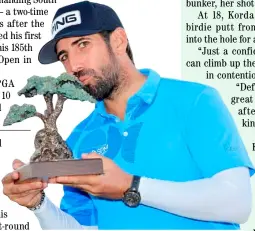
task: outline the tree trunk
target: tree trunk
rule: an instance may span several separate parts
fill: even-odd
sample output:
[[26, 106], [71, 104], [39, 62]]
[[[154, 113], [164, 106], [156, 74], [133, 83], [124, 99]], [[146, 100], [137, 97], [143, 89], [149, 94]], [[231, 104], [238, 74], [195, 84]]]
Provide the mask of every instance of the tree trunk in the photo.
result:
[[58, 132], [57, 128], [56, 127], [56, 122], [54, 125], [53, 121], [47, 121], [45, 125], [45, 128], [37, 132], [34, 143], [36, 149], [34, 153], [30, 158], [30, 162], [49, 161], [64, 160], [69, 159], [73, 159], [73, 156], [71, 151], [68, 147], [63, 139]]
[[41, 115], [40, 113], [37, 113], [37, 116], [43, 120], [45, 128], [37, 132], [34, 142], [35, 148], [36, 149], [34, 153], [30, 158], [30, 162], [49, 161], [63, 160], [69, 159], [73, 159], [73, 155], [71, 151], [66, 144], [58, 132], [56, 123], [57, 119], [61, 113], [63, 108], [63, 105], [66, 100], [65, 96], [59, 95], [56, 103], [55, 110], [53, 107], [52, 100], [52, 96], [53, 95], [49, 94], [44, 96], [47, 105], [47, 109], [45, 115]]
[[53, 94], [47, 93], [49, 94], [44, 95], [44, 97], [46, 104], [47, 108], [45, 112], [45, 116], [48, 117], [48, 115], [49, 115], [54, 111], [53, 104]]

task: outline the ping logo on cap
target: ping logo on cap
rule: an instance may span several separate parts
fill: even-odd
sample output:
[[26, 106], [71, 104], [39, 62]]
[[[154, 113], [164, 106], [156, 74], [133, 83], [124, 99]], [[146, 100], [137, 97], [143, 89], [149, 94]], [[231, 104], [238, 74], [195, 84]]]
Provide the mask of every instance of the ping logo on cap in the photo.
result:
[[77, 11], [72, 11], [64, 13], [60, 15], [56, 18], [55, 19], [52, 24], [52, 37], [54, 38], [57, 33], [65, 28], [69, 27], [70, 26], [81, 24], [81, 20], [80, 11], [76, 10]]

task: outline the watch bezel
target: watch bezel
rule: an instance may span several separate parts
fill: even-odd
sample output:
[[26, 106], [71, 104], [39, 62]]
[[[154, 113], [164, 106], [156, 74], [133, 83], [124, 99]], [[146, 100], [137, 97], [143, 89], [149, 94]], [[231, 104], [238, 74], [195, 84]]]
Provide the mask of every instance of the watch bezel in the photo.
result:
[[[137, 191], [132, 190], [128, 190], [124, 195], [124, 196], [123, 200], [126, 205], [133, 208], [138, 206], [139, 205], [141, 200], [141, 196], [139, 192]], [[131, 201], [128, 199], [132, 199]], [[133, 200], [135, 201], [132, 201]]]

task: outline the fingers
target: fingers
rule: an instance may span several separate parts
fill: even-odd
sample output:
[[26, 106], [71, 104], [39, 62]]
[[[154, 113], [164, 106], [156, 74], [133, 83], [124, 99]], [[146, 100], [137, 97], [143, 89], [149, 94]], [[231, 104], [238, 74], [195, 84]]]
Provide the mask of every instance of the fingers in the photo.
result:
[[94, 152], [90, 153], [86, 153], [82, 154], [82, 159], [89, 159], [98, 158], [102, 158], [102, 156], [101, 155]]
[[36, 195], [44, 189], [36, 189], [27, 191], [17, 194], [12, 194], [8, 196], [13, 200], [17, 199], [15, 198], [20, 198], [20, 199], [24, 197], [27, 197], [29, 195]]
[[98, 190], [98, 188], [93, 187], [95, 186], [87, 185], [71, 184], [63, 184], [67, 186], [76, 188], [82, 190], [80, 191], [84, 191], [94, 196], [98, 196], [102, 195], [100, 190]]
[[66, 183], [63, 185], [67, 186], [77, 188], [82, 190], [88, 192], [94, 189], [93, 188], [93, 187], [89, 185], [85, 185], [75, 184], [70, 184]]
[[30, 191], [33, 190], [43, 189], [44, 186], [42, 182], [30, 182], [32, 183], [16, 184], [9, 184], [4, 187], [3, 193], [8, 196], [10, 195], [19, 194], [25, 193]]
[[9, 199], [19, 204], [20, 205], [27, 207], [34, 207], [40, 200], [42, 193], [41, 195], [42, 190], [38, 189], [36, 190], [32, 190], [27, 193], [23, 193], [19, 194], [8, 195]]
[[20, 182], [16, 181], [19, 179], [19, 173], [17, 169], [24, 165], [24, 163], [17, 159], [13, 161], [12, 166], [14, 170], [14, 171], [10, 173], [3, 177], [2, 181], [3, 187], [3, 194], [7, 196], [11, 200], [16, 202], [21, 205], [25, 206], [34, 205], [37, 201], [40, 195], [40, 191], [44, 190], [48, 185], [47, 182], [41, 182], [41, 179], [36, 178], [30, 179]]
[[15, 173], [14, 176], [13, 175], [13, 173], [10, 173], [8, 174], [7, 175], [3, 177], [2, 182], [3, 186], [4, 184], [8, 184], [13, 183], [14, 179], [12, 178], [14, 177], [15, 179], [17, 176]]
[[[80, 180], [76, 180], [72, 178], [77, 178], [80, 176], [68, 176], [66, 177], [58, 177], [50, 178], [48, 182], [49, 183], [57, 184], [61, 184], [67, 186], [77, 188], [81, 190], [85, 191], [89, 193], [91, 193], [94, 187], [88, 184], [81, 184], [75, 183], [73, 182], [77, 182]], [[68, 183], [69, 182], [71, 183]]]
[[10, 176], [12, 176], [12, 180], [15, 181], [17, 181], [19, 178], [20, 177], [19, 172], [14, 171], [13, 173], [12, 171], [12, 175]]
[[15, 159], [12, 164], [13, 169], [15, 170], [24, 165], [25, 164], [21, 161], [17, 159]]
[[[2, 184], [6, 184], [11, 183], [16, 180], [18, 180], [19, 176], [19, 173], [15, 171], [14, 172], [7, 174], [4, 178], [3, 176], [2, 183]], [[24, 165], [24, 163], [17, 159], [15, 159], [12, 164], [13, 169], [15, 170]]]
[[82, 185], [84, 184], [89, 185], [93, 185], [98, 184], [100, 176], [101, 175], [76, 175], [74, 176], [62, 176], [51, 178], [49, 179], [49, 183], [69, 184], [76, 185]]
[[53, 177], [48, 179], [48, 183], [56, 184], [57, 182], [56, 177]]
[[12, 194], [20, 194], [26, 192], [28, 192], [32, 190], [41, 189], [43, 188], [43, 183], [41, 182], [31, 182], [33, 183], [28, 183], [24, 184], [14, 185], [17, 187], [13, 187], [12, 190]]

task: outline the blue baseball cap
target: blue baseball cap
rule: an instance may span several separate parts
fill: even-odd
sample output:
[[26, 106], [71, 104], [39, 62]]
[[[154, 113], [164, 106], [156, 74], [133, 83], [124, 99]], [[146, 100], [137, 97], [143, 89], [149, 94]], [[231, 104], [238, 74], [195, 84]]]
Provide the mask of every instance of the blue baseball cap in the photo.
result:
[[73, 37], [78, 36], [84, 36], [94, 34], [103, 31], [112, 31], [119, 27], [123, 27], [122, 23], [114, 10], [108, 6], [102, 4], [85, 1], [80, 2], [65, 6], [57, 10], [52, 22], [52, 39], [43, 46], [39, 52], [38, 59], [41, 64], [49, 64], [58, 61], [56, 50], [56, 45], [59, 40], [63, 38]]

